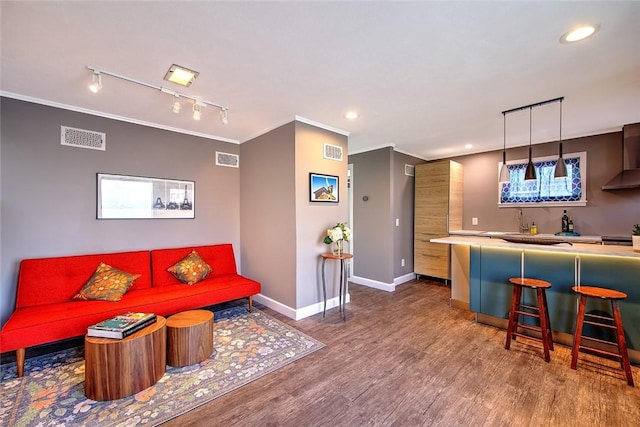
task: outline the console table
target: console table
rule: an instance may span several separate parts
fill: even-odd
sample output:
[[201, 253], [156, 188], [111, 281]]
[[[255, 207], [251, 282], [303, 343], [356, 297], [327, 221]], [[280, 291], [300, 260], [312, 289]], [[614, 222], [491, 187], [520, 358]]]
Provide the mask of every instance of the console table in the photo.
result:
[[340, 270], [339, 306], [340, 310], [343, 314], [343, 320], [346, 320], [346, 306], [347, 284], [347, 269], [345, 268], [347, 260], [353, 258], [353, 254], [345, 253], [339, 255], [335, 255], [332, 253], [324, 253], [320, 255], [322, 258], [322, 274], [323, 294], [324, 302], [323, 317], [325, 316], [327, 299], [326, 294], [325, 267], [326, 261], [327, 259], [334, 260], [338, 260], [340, 263]]

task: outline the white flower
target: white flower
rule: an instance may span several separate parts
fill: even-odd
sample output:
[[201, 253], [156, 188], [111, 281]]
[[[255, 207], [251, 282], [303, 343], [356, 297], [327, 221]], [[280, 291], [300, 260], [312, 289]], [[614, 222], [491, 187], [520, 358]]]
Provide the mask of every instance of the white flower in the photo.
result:
[[351, 241], [352, 233], [349, 227], [344, 223], [337, 223], [335, 226], [327, 230], [327, 236], [324, 240], [324, 243], [329, 244], [333, 242], [342, 241], [340, 240]]

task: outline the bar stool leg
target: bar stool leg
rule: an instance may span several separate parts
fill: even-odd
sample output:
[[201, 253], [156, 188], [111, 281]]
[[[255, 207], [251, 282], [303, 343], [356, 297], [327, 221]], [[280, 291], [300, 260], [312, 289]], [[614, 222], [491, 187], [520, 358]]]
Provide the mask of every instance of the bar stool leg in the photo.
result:
[[577, 370], [577, 363], [579, 348], [581, 344], [582, 333], [584, 321], [584, 317], [586, 306], [586, 301], [587, 297], [581, 294], [579, 305], [573, 342], [572, 353], [571, 369]]
[[544, 315], [546, 316], [546, 320], [548, 328], [547, 329], [549, 342], [549, 346], [550, 350], [554, 350], [552, 330], [550, 324], [551, 324], [550, 319], [548, 308], [546, 293], [547, 292], [543, 290], [542, 295], [543, 295], [544, 307]]
[[551, 362], [551, 357], [549, 354], [549, 324], [547, 323], [548, 319], [544, 309], [544, 290], [536, 287], [536, 293], [538, 297], [538, 312], [540, 315], [540, 330], [542, 337], [542, 348], [544, 352], [544, 362]]
[[628, 385], [634, 386], [634, 383], [629, 360], [624, 332], [621, 315], [619, 308], [618, 301], [616, 300], [611, 300], [613, 315], [616, 327], [617, 341], [618, 349], [621, 356], [621, 364], [623, 369], [624, 369]]
[[517, 311], [519, 310], [522, 288], [519, 286], [514, 285], [512, 291], [511, 305], [508, 325], [507, 336], [505, 345], [505, 349], [510, 349], [511, 340], [516, 338], [513, 334], [517, 331], [518, 319], [518, 315]]

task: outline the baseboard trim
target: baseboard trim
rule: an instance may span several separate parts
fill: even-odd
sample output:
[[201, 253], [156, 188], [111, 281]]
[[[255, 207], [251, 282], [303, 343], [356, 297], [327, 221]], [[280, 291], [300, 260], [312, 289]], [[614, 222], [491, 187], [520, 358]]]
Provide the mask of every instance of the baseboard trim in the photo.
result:
[[394, 279], [394, 283], [395, 285], [399, 285], [416, 279], [416, 274], [414, 273], [410, 273], [405, 275], [398, 277]]
[[[285, 316], [297, 321], [323, 312], [324, 302], [322, 301], [297, 309], [292, 308], [273, 299], [260, 294], [254, 296], [253, 300]], [[327, 310], [334, 308], [339, 306], [339, 298], [335, 297], [327, 300]], [[346, 303], [350, 303], [350, 294], [346, 293]]]
[[351, 277], [351, 282], [361, 285], [376, 289], [383, 290], [389, 292], [395, 291], [396, 283], [386, 283], [373, 280], [356, 276]]
[[454, 308], [462, 309], [468, 311], [470, 311], [470, 303], [465, 301], [457, 300], [452, 298], [451, 300], [450, 298], [450, 306]]

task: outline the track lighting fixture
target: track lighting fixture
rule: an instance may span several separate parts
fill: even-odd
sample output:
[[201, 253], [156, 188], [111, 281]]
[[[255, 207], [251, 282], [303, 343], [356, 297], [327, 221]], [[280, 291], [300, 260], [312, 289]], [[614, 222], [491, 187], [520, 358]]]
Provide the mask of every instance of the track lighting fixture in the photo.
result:
[[[181, 103], [180, 98], [187, 99], [193, 101], [193, 116], [194, 120], [200, 120], [202, 115], [202, 108], [208, 106], [215, 107], [220, 109], [220, 116], [222, 123], [228, 124], [228, 107], [209, 101], [197, 98], [163, 87], [148, 83], [91, 66], [86, 67], [93, 72], [92, 82], [89, 87], [92, 92], [97, 93], [102, 87], [101, 76], [106, 75], [160, 91], [173, 96], [172, 111], [175, 113], [179, 113], [181, 109]], [[197, 76], [197, 72], [193, 72], [195, 73], [190, 82]]]
[[200, 120], [201, 118], [201, 106], [198, 102], [194, 102], [193, 107], [193, 119], [196, 120]]
[[95, 72], [92, 76], [92, 82], [89, 86], [90, 91], [94, 93], [98, 93], [101, 89], [102, 87], [101, 79], [101, 75], [99, 72]]

